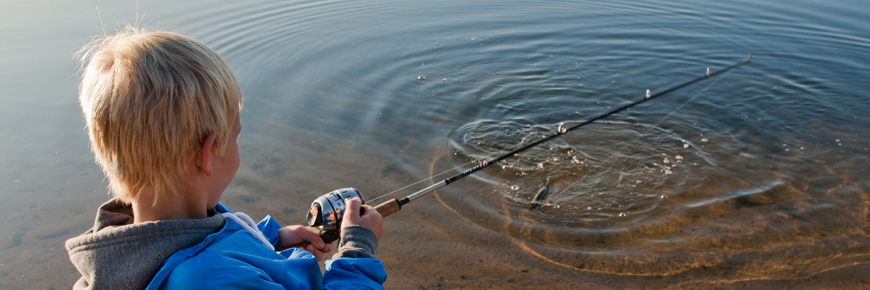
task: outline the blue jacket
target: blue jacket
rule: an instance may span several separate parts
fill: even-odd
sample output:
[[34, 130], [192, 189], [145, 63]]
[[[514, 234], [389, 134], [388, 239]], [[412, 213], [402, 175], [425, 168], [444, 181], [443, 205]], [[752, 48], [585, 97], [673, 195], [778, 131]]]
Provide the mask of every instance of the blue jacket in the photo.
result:
[[[326, 261], [323, 275], [316, 259], [311, 253], [301, 249], [293, 248], [277, 253], [274, 248], [278, 241], [277, 231], [281, 226], [268, 215], [256, 225], [256, 230], [263, 234], [261, 239], [251, 232], [253, 228], [228, 217], [221, 230], [208, 236], [199, 244], [176, 252], [168, 258], [146, 289], [343, 289], [383, 289], [382, 285], [387, 278], [382, 262], [372, 258], [339, 258]], [[221, 203], [214, 209], [220, 213], [234, 214]], [[270, 248], [262, 239], [271, 244]]]

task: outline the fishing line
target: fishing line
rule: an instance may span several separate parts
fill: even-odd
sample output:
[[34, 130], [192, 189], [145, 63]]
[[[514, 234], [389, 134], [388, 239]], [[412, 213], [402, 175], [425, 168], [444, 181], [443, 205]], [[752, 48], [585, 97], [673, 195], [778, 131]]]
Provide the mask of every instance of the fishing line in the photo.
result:
[[641, 103], [667, 94], [679, 89], [690, 85], [724, 72], [730, 71], [745, 64], [751, 63], [752, 59], [750, 54], [747, 58], [720, 71], [712, 72], [708, 67], [706, 75], [694, 79], [654, 94], [647, 90], [646, 97], [637, 101], [630, 103], [608, 112], [606, 112], [596, 117], [582, 122], [569, 128], [562, 123], [554, 134], [523, 146], [496, 158], [482, 163], [445, 180], [431, 185], [425, 188], [403, 198], [385, 202], [376, 206], [375, 209], [384, 217], [388, 216], [400, 210], [402, 205], [406, 204], [428, 193], [465, 177], [471, 174], [507, 158], [511, 157], [521, 152], [536, 146], [551, 139], [558, 137], [573, 130], [597, 121]]
[[[647, 129], [632, 140], [628, 142], [626, 142], [624, 146], [618, 149], [600, 164], [604, 164], [619, 153], [627, 148], [636, 141], [658, 126], [662, 122], [670, 117], [675, 113], [691, 102], [723, 79], [737, 67], [733, 67], [723, 72], [722, 75], [714, 80], [714, 81], [696, 93], [691, 97]], [[590, 170], [576, 181], [564, 189], [551, 196], [550, 199], [552, 199], [571, 189], [576, 185], [582, 182], [585, 178], [594, 171]], [[598, 166], [599, 169], [602, 166]]]
[[373, 202], [379, 199], [384, 197], [395, 193], [411, 187], [418, 184], [428, 181], [436, 177], [447, 174], [448, 172], [460, 170], [458, 169], [473, 163], [478, 162], [473, 160], [472, 161], [459, 165], [453, 167], [442, 172], [420, 180], [407, 186], [403, 187], [382, 195], [376, 197], [371, 199], [367, 200], [369, 202]]

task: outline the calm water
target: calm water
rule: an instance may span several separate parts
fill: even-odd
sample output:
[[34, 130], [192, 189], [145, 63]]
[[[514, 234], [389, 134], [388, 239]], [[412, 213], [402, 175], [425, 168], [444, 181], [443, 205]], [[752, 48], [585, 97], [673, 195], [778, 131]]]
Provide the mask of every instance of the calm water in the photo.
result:
[[[553, 132], [559, 123], [582, 121], [642, 97], [647, 89], [658, 91], [737, 62], [752, 54], [753, 63], [717, 78], [693, 85], [576, 131], [413, 202], [385, 221], [385, 234], [377, 253], [388, 269], [388, 288], [662, 288], [865, 289], [870, 287], [870, 152], [868, 80], [870, 76], [870, 6], [865, 1], [684, 3], [557, 1], [317, 1], [220, 3], [208, 1], [129, 3], [7, 1], [0, 13], [0, 84], [3, 88], [0, 121], [0, 289], [68, 288], [79, 277], [63, 250], [63, 241], [90, 228], [96, 207], [107, 198], [104, 177], [93, 162], [76, 97], [78, 70], [73, 54], [93, 36], [133, 22], [183, 33], [208, 43], [230, 63], [246, 96], [241, 138], [242, 166], [222, 200], [232, 208], [257, 216], [271, 214], [286, 224], [302, 223], [309, 202], [332, 189], [354, 186], [370, 199], [456, 167], [465, 168]], [[529, 210], [532, 197], [546, 183], [550, 189], [541, 209]], [[389, 195], [400, 198], [425, 184]]]

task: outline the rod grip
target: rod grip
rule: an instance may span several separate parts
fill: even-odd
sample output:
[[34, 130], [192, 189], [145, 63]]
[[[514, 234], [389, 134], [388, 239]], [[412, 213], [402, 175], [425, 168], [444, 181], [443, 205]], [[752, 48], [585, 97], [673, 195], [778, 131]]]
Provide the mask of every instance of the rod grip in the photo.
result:
[[401, 209], [401, 205], [397, 199], [392, 199], [394, 200], [389, 200], [378, 205], [373, 208], [384, 218], [393, 214], [397, 212]]

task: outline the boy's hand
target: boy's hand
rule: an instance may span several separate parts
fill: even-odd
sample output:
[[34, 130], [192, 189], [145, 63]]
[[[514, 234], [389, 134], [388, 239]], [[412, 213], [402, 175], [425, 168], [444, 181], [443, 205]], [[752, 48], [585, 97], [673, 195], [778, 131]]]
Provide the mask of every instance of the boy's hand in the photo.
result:
[[361, 206], [366, 209], [361, 216], [360, 213], [361, 200], [357, 198], [348, 199], [345, 210], [341, 227], [343, 228], [351, 226], [363, 226], [373, 231], [376, 235], [379, 240], [383, 234], [382, 221], [382, 217], [373, 207], [366, 205]]
[[332, 244], [328, 244], [324, 243], [318, 234], [318, 229], [313, 227], [309, 227], [298, 225], [291, 226], [288, 226], [278, 229], [279, 239], [277, 249], [285, 249], [295, 247], [301, 248], [313, 254], [318, 261], [322, 260], [324, 253], [329, 253], [332, 249]]

